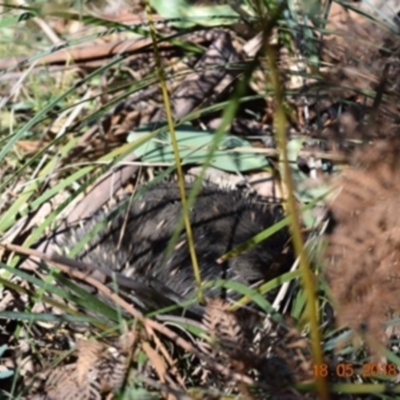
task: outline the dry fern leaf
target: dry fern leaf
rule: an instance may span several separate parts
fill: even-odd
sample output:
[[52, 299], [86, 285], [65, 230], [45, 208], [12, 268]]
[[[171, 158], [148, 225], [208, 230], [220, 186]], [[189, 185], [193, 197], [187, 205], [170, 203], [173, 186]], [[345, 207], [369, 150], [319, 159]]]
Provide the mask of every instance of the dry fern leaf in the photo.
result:
[[38, 395], [48, 399], [57, 400], [93, 400], [102, 399], [105, 394], [109, 394], [117, 392], [122, 386], [125, 377], [127, 365], [127, 357], [115, 348], [106, 346], [100, 343], [91, 341], [82, 340], [77, 342], [78, 358], [76, 362], [53, 369], [44, 373], [45, 377], [42, 387], [35, 394], [27, 398], [38, 398]]
[[87, 379], [82, 382], [82, 384], [78, 384], [76, 374], [76, 369], [74, 364], [70, 364], [56, 369], [50, 374], [46, 382], [45, 394], [52, 400], [94, 400], [101, 399], [100, 389], [97, 383], [94, 379]]
[[127, 369], [127, 358], [125, 354], [121, 354], [116, 348], [110, 347], [106, 351], [96, 365], [98, 370], [97, 379], [100, 385], [101, 393], [114, 393], [118, 391], [122, 386], [126, 375]]
[[398, 295], [400, 288], [400, 218], [398, 211], [400, 188], [400, 139], [395, 139], [379, 140], [373, 145], [360, 150], [356, 153], [351, 166], [339, 177], [334, 182], [337, 188], [337, 195], [329, 204], [335, 223], [334, 231], [327, 236], [327, 247], [325, 255], [327, 277], [337, 307], [339, 324], [348, 326], [359, 332], [372, 334], [376, 339], [385, 339], [382, 325], [390, 312], [400, 315], [400, 301]]
[[85, 378], [95, 366], [98, 361], [101, 357], [103, 352], [105, 351], [104, 347], [101, 343], [93, 341], [79, 340], [77, 343], [78, 355], [78, 359], [76, 365], [76, 378], [79, 385], [83, 384]]
[[208, 300], [205, 314], [202, 321], [206, 331], [209, 333], [214, 344], [218, 345], [219, 349], [232, 356], [242, 351], [245, 340], [240, 323], [239, 323], [238, 319], [234, 313], [228, 310], [229, 305], [222, 300], [223, 299], [216, 299]]

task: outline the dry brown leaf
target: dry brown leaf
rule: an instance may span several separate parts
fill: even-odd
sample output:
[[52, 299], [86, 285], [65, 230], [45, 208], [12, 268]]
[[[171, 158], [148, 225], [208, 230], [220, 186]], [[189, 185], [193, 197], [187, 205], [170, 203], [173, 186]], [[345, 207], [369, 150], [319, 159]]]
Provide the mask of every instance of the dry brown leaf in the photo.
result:
[[166, 367], [165, 363], [163, 359], [160, 355], [147, 341], [143, 341], [142, 346], [143, 351], [144, 351], [150, 360], [159, 377], [161, 381], [161, 382], [165, 383], [166, 381]]

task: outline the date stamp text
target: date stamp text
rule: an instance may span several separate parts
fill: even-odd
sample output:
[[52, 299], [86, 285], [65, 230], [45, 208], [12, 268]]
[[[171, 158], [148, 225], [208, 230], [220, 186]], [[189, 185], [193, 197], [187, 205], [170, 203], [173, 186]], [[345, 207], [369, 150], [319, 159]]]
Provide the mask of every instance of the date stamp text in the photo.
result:
[[333, 374], [337, 377], [348, 378], [358, 375], [364, 378], [369, 378], [381, 376], [392, 377], [397, 376], [399, 372], [397, 366], [393, 364], [366, 363], [359, 366], [355, 366], [349, 363], [338, 363], [334, 368], [329, 369], [328, 364], [314, 364], [313, 368], [313, 372], [315, 377], [326, 377]]

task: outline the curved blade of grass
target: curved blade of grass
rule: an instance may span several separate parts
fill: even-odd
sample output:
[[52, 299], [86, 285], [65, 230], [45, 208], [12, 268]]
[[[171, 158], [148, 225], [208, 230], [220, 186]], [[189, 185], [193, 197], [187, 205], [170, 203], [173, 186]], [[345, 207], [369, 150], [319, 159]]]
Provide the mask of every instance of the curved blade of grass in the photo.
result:
[[196, 284], [199, 302], [203, 302], [203, 295], [201, 289], [201, 280], [200, 271], [195, 250], [193, 236], [189, 216], [186, 197], [182, 166], [180, 162], [179, 153], [172, 114], [165, 78], [160, 56], [157, 45], [155, 28], [150, 5], [148, 0], [146, 2], [146, 12], [149, 22], [150, 32], [152, 40], [158, 75], [159, 75], [161, 88], [165, 110], [175, 156], [176, 167], [183, 211], [183, 217], [187, 236], [187, 240]]
[[[24, 288], [22, 288], [6, 279], [0, 278], [0, 284], [13, 290], [21, 294], [26, 295], [35, 300], [42, 301], [64, 312], [63, 316], [68, 316], [72, 319], [76, 316], [80, 318], [85, 318], [86, 316], [70, 307], [51, 298], [45, 295], [37, 296], [36, 293]], [[106, 326], [103, 320], [102, 322], [98, 316], [91, 321], [94, 325], [104, 330]], [[0, 318], [8, 313], [9, 312], [4, 311], [0, 313]]]
[[82, 315], [67, 315], [69, 314], [58, 315], [46, 313], [17, 312], [7, 311], [0, 311], [0, 319], [6, 320], [10, 319], [14, 320], [30, 322], [30, 323], [39, 322], [69, 323], [91, 323], [95, 325], [99, 322], [99, 318]]
[[[270, 291], [280, 286], [285, 283], [295, 279], [299, 278], [301, 272], [297, 271], [290, 271], [283, 274], [273, 279], [268, 282], [263, 284], [257, 289], [257, 293], [263, 296]], [[246, 296], [237, 301], [235, 305], [234, 305], [229, 309], [235, 310], [241, 306], [249, 303], [250, 302], [254, 302], [253, 298], [246, 295]], [[265, 310], [268, 313], [276, 314], [276, 311], [273, 309]]]
[[[144, 137], [137, 141], [120, 147], [107, 154], [99, 159], [99, 162], [106, 162], [108, 165], [92, 176], [84, 186], [79, 189], [76, 193], [77, 194], [81, 193], [103, 173], [108, 169], [117, 164], [128, 154], [129, 154], [144, 141], [148, 140], [150, 136], [148, 137]], [[76, 182], [80, 178], [88, 174], [96, 167], [94, 166], [91, 166], [82, 168], [67, 178], [61, 181], [52, 188], [49, 189], [31, 203], [30, 208], [41, 206], [47, 199], [51, 198], [54, 194]], [[24, 247], [28, 247], [34, 243], [57, 216], [61, 210], [62, 210], [71, 202], [71, 198], [68, 198], [50, 214], [46, 218], [32, 233], [24, 243]], [[22, 211], [14, 206], [10, 209], [9, 209], [0, 221], [0, 229], [6, 230], [14, 222], [13, 219], [18, 211], [20, 217], [27, 214], [29, 210], [28, 208]], [[72, 140], [72, 146], [76, 141]]]
[[[267, 239], [275, 233], [291, 223], [292, 216], [288, 215], [270, 227], [266, 229], [230, 251], [224, 254], [217, 262], [223, 262], [242, 253], [253, 246]], [[299, 212], [302, 213], [311, 210], [317, 204], [326, 197], [329, 191], [314, 199], [314, 200], [300, 208]]]
[[[27, 185], [23, 191], [18, 197], [8, 210], [3, 214], [0, 220], [0, 229], [4, 231], [10, 227], [15, 221], [14, 217], [17, 213], [22, 216], [26, 215], [32, 207], [27, 205], [31, 203], [29, 199], [33, 196], [36, 190], [38, 189], [41, 182], [46, 180], [58, 161], [57, 158], [53, 158], [43, 167], [39, 174], [39, 178], [33, 182]], [[73, 148], [77, 140], [78, 139], [72, 139], [61, 151], [61, 155], [64, 156]]]
[[120, 62], [126, 56], [122, 54], [113, 57], [113, 59], [101, 67], [90, 73], [75, 83], [67, 90], [47, 104], [32, 118], [10, 138], [10, 140], [1, 148], [0, 153], [0, 162], [2, 162], [5, 156], [15, 144], [19, 140], [34, 126], [45, 117], [47, 113], [51, 110], [59, 103], [63, 101], [83, 84], [102, 74], [107, 71], [110, 67]]
[[[35, 299], [46, 302], [67, 312], [71, 310], [68, 306], [46, 296], [44, 293], [47, 292], [51, 293], [71, 303], [79, 305], [85, 309], [89, 309], [115, 321], [118, 320], [115, 309], [98, 299], [98, 297], [88, 292], [72, 282], [72, 281], [59, 275], [55, 277], [72, 290], [72, 293], [64, 290], [58, 286], [49, 282], [45, 282], [23, 271], [11, 268], [4, 264], [1, 264], [2, 269], [20, 277], [26, 281], [34, 285], [38, 288], [33, 295]], [[8, 287], [12, 282], [8, 282], [2, 278], [0, 278], [2, 284]], [[12, 283], [13, 289], [17, 287]]]
[[39, 16], [39, 13], [33, 9], [29, 9], [29, 11], [27, 11], [18, 15], [12, 16], [2, 17], [0, 20], [0, 29], [4, 29], [8, 28], [13, 27], [20, 22], [25, 22], [29, 20]]

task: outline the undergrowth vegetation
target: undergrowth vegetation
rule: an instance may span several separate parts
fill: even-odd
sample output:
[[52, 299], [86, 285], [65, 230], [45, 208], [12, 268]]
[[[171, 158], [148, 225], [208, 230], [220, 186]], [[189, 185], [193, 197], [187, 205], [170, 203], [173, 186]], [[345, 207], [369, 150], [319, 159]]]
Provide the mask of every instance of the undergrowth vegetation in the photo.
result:
[[[399, 41], [396, 2], [242, 0], [229, 2], [174, 0], [71, 2], [6, 2], [0, 4], [0, 193], [0, 385], [2, 398], [51, 399], [203, 399], [400, 398], [399, 319], [400, 223], [397, 210], [399, 191]], [[104, 208], [114, 210], [108, 217], [111, 222], [119, 208], [134, 201], [160, 181], [175, 182], [180, 190], [182, 213], [166, 252], [177, 248], [181, 232], [186, 234], [197, 294], [180, 302], [168, 291], [139, 287], [133, 277], [86, 265], [77, 256], [91, 239], [106, 228], [104, 223], [97, 224], [64, 258], [51, 253], [52, 235]], [[272, 261], [276, 272], [269, 281], [250, 286], [225, 279], [203, 282], [193, 237], [190, 214], [205, 180], [282, 206], [285, 216], [246, 242], [219, 257], [220, 264], [271, 238], [279, 230], [290, 229], [290, 243], [282, 243], [283, 253], [293, 250], [295, 260], [290, 270], [281, 271], [282, 257]], [[209, 299], [205, 294], [212, 285], [237, 296]]]

